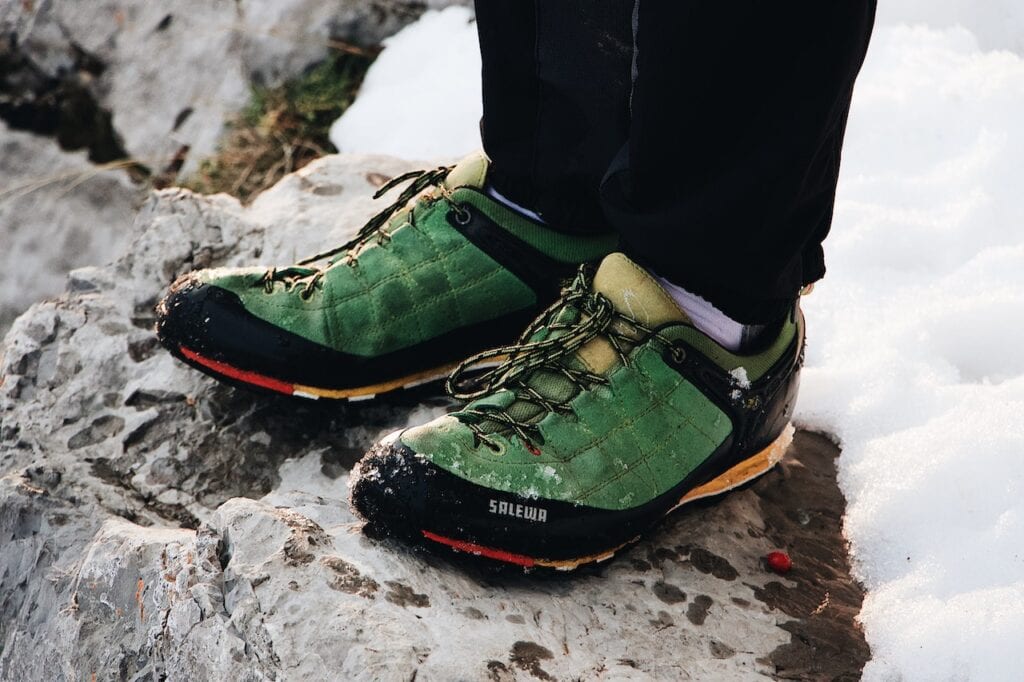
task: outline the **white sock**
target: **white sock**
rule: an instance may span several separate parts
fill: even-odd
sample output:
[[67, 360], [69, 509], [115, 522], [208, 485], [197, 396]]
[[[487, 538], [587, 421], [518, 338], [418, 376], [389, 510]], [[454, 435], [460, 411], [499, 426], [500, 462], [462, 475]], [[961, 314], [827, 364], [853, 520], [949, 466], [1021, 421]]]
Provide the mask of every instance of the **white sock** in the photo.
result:
[[[745, 325], [734, 320], [703, 298], [663, 278], [654, 275], [658, 282], [673, 298], [690, 319], [695, 327], [728, 350], [738, 352], [765, 328], [760, 325]], [[487, 194], [507, 207], [537, 222], [546, 223], [539, 214], [519, 205], [503, 195], [489, 184], [486, 188]]]
[[507, 207], [520, 214], [542, 224], [546, 224], [539, 214], [520, 205], [507, 198], [490, 185], [487, 185], [486, 190], [487, 194]]
[[683, 311], [688, 315], [695, 327], [725, 348], [733, 352], [738, 352], [764, 328], [765, 326], [745, 325], [732, 319], [705, 299], [682, 288], [665, 279], [655, 275], [658, 282], [672, 297]]

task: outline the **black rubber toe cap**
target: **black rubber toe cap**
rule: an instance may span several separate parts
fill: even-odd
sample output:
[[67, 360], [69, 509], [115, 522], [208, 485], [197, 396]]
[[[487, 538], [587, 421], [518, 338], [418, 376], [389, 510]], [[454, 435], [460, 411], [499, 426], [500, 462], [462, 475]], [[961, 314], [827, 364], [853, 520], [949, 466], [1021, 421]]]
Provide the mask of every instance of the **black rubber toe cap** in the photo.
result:
[[374, 446], [352, 472], [350, 482], [351, 504], [356, 513], [365, 520], [371, 535], [393, 537], [422, 543], [425, 537], [453, 546], [476, 546], [522, 556], [558, 558], [569, 558], [615, 546], [630, 538], [630, 529], [604, 512], [569, 503], [529, 498], [475, 484], [433, 464], [395, 437]]
[[235, 368], [292, 383], [331, 388], [344, 388], [353, 382], [357, 387], [364, 378], [359, 370], [359, 359], [323, 346], [279, 327], [250, 313], [236, 294], [215, 285], [186, 277], [175, 284], [168, 295], [158, 306], [157, 335], [163, 345], [180, 357], [184, 348], [211, 360], [225, 363]]
[[433, 481], [439, 473], [437, 467], [419, 456], [410, 448], [397, 439], [393, 439], [389, 442], [379, 443], [372, 448], [352, 472], [350, 482], [350, 499], [353, 509], [376, 531], [386, 534], [415, 538], [419, 536], [426, 520], [428, 502]]
[[[349, 390], [369, 387], [444, 368], [486, 348], [499, 346], [515, 338], [536, 312], [531, 308], [450, 331], [427, 341], [375, 356], [362, 356], [327, 347], [291, 332], [249, 312], [238, 295], [224, 288], [187, 276], [178, 281], [158, 307], [157, 334], [162, 344], [181, 358], [183, 347], [210, 360], [293, 384], [337, 390]], [[315, 307], [303, 314], [316, 314]]]
[[396, 438], [389, 438], [373, 447], [353, 471], [350, 480], [351, 505], [365, 521], [372, 536], [389, 536], [420, 543], [426, 538], [468, 551], [491, 551], [508, 556], [564, 560], [601, 555], [631, 542], [648, 529], [676, 505], [684, 492], [685, 483], [645, 504], [626, 510], [598, 509], [581, 504], [522, 496], [473, 483], [435, 465]]
[[194, 278], [186, 277], [173, 284], [170, 293], [157, 305], [157, 335], [163, 346], [175, 351], [182, 345], [196, 350], [205, 349], [204, 332], [206, 325], [203, 320], [208, 317], [206, 312], [207, 300], [213, 287]]

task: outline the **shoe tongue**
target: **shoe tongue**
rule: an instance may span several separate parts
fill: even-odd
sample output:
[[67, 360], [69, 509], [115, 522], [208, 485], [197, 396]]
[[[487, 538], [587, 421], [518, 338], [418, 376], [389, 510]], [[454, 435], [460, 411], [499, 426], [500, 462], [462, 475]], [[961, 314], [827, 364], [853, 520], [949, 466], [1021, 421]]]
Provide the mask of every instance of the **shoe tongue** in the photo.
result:
[[672, 298], [648, 272], [620, 253], [613, 253], [605, 258], [600, 265], [592, 283], [593, 290], [607, 298], [618, 311], [629, 316], [647, 327], [656, 327], [670, 322], [687, 323], [689, 319]]
[[[669, 323], [686, 323], [690, 320], [652, 276], [621, 253], [613, 253], [603, 260], [592, 282], [592, 290], [603, 295], [616, 309], [646, 327], [653, 328]], [[599, 374], [606, 374], [620, 363], [619, 351], [603, 336], [599, 335], [582, 346], [572, 357], [565, 360], [574, 366]], [[578, 389], [560, 373], [541, 368], [527, 379], [527, 384], [536, 392], [554, 402], [563, 403], [572, 399]], [[524, 422], [533, 421], [543, 414], [543, 410], [532, 402], [516, 399], [511, 392], [503, 392], [473, 404], [477, 406], [487, 403], [501, 408], [514, 418]], [[503, 427], [496, 422], [490, 426], [498, 431]], [[566, 315], [574, 314], [568, 309], [562, 312]]]
[[483, 189], [491, 161], [481, 152], [477, 152], [462, 159], [449, 174], [443, 184], [449, 191], [461, 187], [467, 187], [475, 189]]

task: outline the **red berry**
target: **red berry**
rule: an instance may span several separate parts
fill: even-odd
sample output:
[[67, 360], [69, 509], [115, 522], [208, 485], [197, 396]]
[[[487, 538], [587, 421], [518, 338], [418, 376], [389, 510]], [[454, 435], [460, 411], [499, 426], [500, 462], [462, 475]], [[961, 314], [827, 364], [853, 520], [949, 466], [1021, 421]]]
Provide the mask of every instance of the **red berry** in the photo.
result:
[[789, 572], [792, 567], [792, 562], [789, 556], [785, 552], [777, 551], [773, 551], [767, 555], [766, 560], [769, 568], [778, 574], [784, 574]]

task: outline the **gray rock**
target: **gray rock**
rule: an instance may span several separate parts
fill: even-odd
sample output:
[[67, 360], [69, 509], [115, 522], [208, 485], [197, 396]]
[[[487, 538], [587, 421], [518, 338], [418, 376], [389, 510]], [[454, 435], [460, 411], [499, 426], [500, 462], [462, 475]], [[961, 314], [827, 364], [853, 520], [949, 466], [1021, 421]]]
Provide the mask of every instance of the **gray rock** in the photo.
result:
[[[63, 297], [35, 305], [17, 320], [4, 341], [0, 384], [0, 679], [321, 680], [494, 679], [745, 679], [778, 673], [789, 659], [824, 677], [815, 655], [818, 631], [853, 640], [859, 592], [844, 600], [832, 580], [851, 584], [841, 538], [842, 497], [820, 504], [801, 493], [801, 477], [822, 467], [796, 464], [716, 506], [676, 515], [649, 539], [604, 567], [568, 579], [499, 571], [363, 536], [346, 500], [347, 472], [371, 441], [399, 426], [427, 421], [448, 405], [426, 391], [381, 402], [337, 406], [252, 395], [221, 386], [172, 360], [153, 343], [153, 306], [173, 278], [197, 266], [287, 261], [350, 236], [374, 209], [367, 197], [382, 179], [409, 169], [405, 163], [386, 158], [333, 156], [292, 175], [246, 208], [226, 196], [202, 197], [180, 190], [159, 191], [147, 201], [133, 227], [131, 248], [110, 266], [76, 270]], [[803, 531], [825, 567], [783, 580], [764, 571], [759, 557]], [[825, 590], [847, 608], [841, 621], [821, 607], [814, 613], [832, 629], [792, 626], [810, 619]], [[816, 510], [814, 524], [786, 526], [791, 506]], [[853, 660], [838, 671], [855, 674], [865, 655], [863, 646]], [[834, 469], [818, 477], [834, 487]]]
[[128, 239], [128, 229], [144, 194], [134, 186], [123, 171], [103, 171], [88, 161], [83, 153], [65, 153], [50, 139], [8, 129], [0, 120], [0, 245], [0, 336], [6, 331], [15, 317], [31, 302], [60, 292], [70, 270], [89, 264], [110, 262], [117, 258]]
[[371, 47], [420, 15], [425, 8], [453, 4], [453, 0], [213, 0], [180, 0], [172, 4], [138, 0], [32, 0], [0, 0], [0, 35], [13, 41], [13, 53], [29, 62], [23, 69], [41, 78], [61, 78], [77, 73], [103, 108], [113, 114], [113, 126], [129, 156], [160, 172], [176, 158], [184, 160], [183, 173], [193, 171], [200, 160], [214, 153], [225, 121], [247, 103], [252, 82], [276, 84], [326, 56], [332, 40]]

